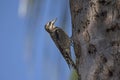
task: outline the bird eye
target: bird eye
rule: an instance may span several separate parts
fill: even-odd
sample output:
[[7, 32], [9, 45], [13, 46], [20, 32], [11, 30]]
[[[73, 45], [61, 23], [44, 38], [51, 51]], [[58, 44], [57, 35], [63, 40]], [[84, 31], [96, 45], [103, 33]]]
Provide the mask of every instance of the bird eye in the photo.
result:
[[49, 25], [53, 23], [51, 22], [49, 22]]

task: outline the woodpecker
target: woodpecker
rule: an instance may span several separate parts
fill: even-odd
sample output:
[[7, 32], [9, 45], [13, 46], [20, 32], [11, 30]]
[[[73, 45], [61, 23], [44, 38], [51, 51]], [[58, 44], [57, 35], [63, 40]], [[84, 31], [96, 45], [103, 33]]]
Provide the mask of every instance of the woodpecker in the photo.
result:
[[76, 66], [73, 60], [72, 60], [70, 47], [71, 45], [71, 41], [67, 34], [60, 28], [55, 26], [54, 24], [56, 21], [56, 19], [53, 20], [49, 22], [45, 25], [45, 29], [50, 35], [57, 47], [61, 53], [63, 57], [67, 63], [70, 69], [71, 66], [76, 69]]

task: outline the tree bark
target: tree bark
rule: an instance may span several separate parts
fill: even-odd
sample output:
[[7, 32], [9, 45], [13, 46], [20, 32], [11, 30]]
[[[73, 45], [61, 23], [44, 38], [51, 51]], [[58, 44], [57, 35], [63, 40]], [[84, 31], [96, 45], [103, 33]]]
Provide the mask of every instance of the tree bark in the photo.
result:
[[75, 54], [77, 59], [76, 58], [76, 63], [77, 65], [80, 78], [80, 80], [120, 80], [120, 0], [70, 0], [70, 6], [72, 21], [72, 36], [74, 47]]

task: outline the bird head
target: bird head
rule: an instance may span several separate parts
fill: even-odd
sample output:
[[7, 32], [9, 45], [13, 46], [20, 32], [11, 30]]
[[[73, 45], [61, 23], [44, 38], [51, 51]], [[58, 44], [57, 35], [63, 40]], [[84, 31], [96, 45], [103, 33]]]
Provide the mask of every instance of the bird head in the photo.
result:
[[50, 33], [54, 31], [55, 28], [54, 23], [56, 22], [57, 18], [47, 23], [45, 26], [46, 31]]

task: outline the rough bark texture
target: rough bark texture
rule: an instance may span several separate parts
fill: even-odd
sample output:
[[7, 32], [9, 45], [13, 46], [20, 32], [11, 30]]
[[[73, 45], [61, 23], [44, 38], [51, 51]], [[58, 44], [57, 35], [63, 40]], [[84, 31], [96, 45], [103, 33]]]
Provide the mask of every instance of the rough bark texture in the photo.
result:
[[120, 0], [70, 0], [70, 7], [72, 19], [72, 37], [74, 45], [74, 49], [77, 60], [76, 62], [80, 76], [81, 79], [79, 80], [120, 80]]

